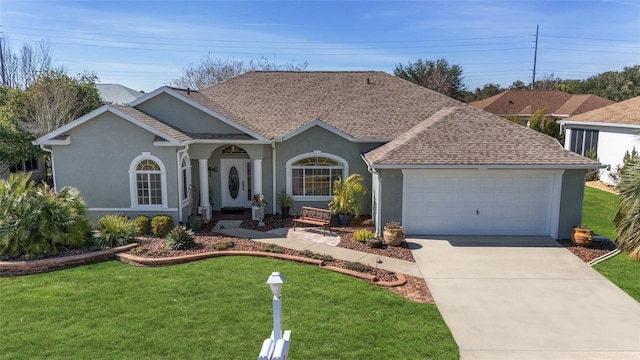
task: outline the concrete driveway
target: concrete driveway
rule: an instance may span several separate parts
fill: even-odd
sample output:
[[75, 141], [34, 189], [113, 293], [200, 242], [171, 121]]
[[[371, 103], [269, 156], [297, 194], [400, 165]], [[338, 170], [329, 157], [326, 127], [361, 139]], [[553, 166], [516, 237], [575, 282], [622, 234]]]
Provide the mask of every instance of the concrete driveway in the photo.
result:
[[414, 247], [413, 254], [445, 321], [451, 330], [460, 350], [461, 359], [640, 359], [640, 304], [552, 239], [543, 237], [439, 237], [426, 239], [406, 239]]

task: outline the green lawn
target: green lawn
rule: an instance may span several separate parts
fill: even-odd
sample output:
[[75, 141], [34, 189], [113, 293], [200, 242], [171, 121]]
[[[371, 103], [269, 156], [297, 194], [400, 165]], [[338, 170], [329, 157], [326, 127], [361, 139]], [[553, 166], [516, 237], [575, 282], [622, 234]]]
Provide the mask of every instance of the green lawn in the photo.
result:
[[[593, 228], [596, 233], [600, 235], [606, 236], [613, 240], [616, 236], [615, 227], [612, 220], [618, 208], [619, 201], [619, 196], [597, 189], [586, 187], [583, 211], [583, 223]], [[640, 262], [629, 260], [624, 252], [610, 259], [595, 265], [594, 268], [626, 292], [640, 302]]]
[[386, 290], [353, 278], [308, 265], [270, 259], [239, 257], [227, 257], [162, 268], [140, 268], [113, 261], [44, 274], [0, 279], [0, 359], [93, 359], [245, 359], [256, 358], [263, 341], [270, 333], [272, 326], [271, 292], [265, 282], [272, 271], [281, 271], [286, 277], [283, 292], [283, 328], [292, 330], [291, 359], [458, 359], [458, 349], [436, 306], [414, 303]]

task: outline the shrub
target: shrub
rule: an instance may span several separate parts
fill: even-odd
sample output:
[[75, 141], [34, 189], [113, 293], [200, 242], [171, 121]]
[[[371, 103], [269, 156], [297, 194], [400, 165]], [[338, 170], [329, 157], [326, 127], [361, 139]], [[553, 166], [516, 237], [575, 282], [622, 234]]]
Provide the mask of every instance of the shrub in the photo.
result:
[[263, 252], [280, 253], [284, 253], [284, 249], [281, 247], [275, 244], [266, 244], [259, 250]]
[[148, 216], [142, 215], [139, 216], [135, 218], [136, 235], [146, 235], [150, 233], [151, 233], [151, 220]]
[[367, 229], [361, 229], [354, 232], [354, 237], [356, 241], [362, 242], [366, 242], [366, 241], [375, 237], [375, 234], [371, 231]]
[[184, 250], [192, 248], [195, 244], [193, 231], [190, 230], [183, 226], [179, 226], [169, 231], [165, 239], [165, 243], [167, 248], [173, 250]]
[[125, 245], [134, 242], [136, 233], [136, 225], [130, 218], [119, 215], [107, 215], [99, 219], [97, 230], [100, 232], [96, 239], [98, 245], [102, 247], [113, 247]]
[[334, 259], [331, 255], [316, 253], [312, 251], [308, 250], [305, 250], [300, 253], [303, 256], [314, 259], [326, 261], [333, 261]]
[[152, 232], [155, 236], [160, 237], [165, 237], [175, 226], [173, 218], [167, 215], [158, 215], [154, 216], [151, 222], [151, 226]]
[[91, 225], [85, 215], [86, 205], [76, 188], [64, 187], [58, 194], [45, 184], [36, 189], [29, 173], [10, 174], [8, 179], [0, 180], [0, 259], [37, 258], [55, 256], [65, 249], [81, 248], [87, 246], [87, 241], [91, 236]]
[[[598, 169], [593, 169], [589, 171], [588, 171], [586, 176], [586, 180], [589, 181], [595, 181], [599, 180], [599, 174], [600, 170]], [[585, 157], [586, 157], [592, 160], [599, 162], [598, 156], [596, 150], [594, 149], [590, 149], [585, 153]]]
[[358, 262], [350, 262], [345, 265], [346, 268], [353, 271], [363, 272], [364, 273], [368, 272], [372, 270], [371, 266]]
[[233, 241], [224, 241], [222, 242], [214, 243], [213, 248], [218, 251], [222, 251], [230, 248], [236, 245], [235, 244]]

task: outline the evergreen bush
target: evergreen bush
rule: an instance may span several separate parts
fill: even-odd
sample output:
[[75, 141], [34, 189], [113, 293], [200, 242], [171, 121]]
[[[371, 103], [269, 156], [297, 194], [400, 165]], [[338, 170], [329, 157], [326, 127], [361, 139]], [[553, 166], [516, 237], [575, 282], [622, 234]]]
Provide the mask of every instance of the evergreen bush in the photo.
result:
[[167, 215], [158, 215], [154, 216], [151, 222], [151, 226], [152, 232], [155, 236], [160, 237], [165, 237], [175, 226], [173, 218]]

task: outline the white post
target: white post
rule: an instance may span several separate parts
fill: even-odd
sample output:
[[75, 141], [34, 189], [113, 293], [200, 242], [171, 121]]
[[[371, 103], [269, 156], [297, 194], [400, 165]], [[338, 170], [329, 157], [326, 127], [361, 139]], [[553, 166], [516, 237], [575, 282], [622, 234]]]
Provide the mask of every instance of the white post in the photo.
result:
[[280, 297], [274, 296], [273, 301], [273, 327], [274, 335], [273, 339], [275, 343], [282, 338], [282, 334], [281, 305], [281, 301]]
[[253, 172], [252, 176], [253, 182], [253, 192], [259, 194], [263, 193], [262, 184], [262, 159], [255, 159], [251, 162], [253, 162]]
[[200, 200], [200, 206], [202, 209], [202, 214], [206, 220], [211, 220], [211, 207], [209, 201], [209, 192], [208, 169], [208, 159], [198, 159], [199, 169]]

